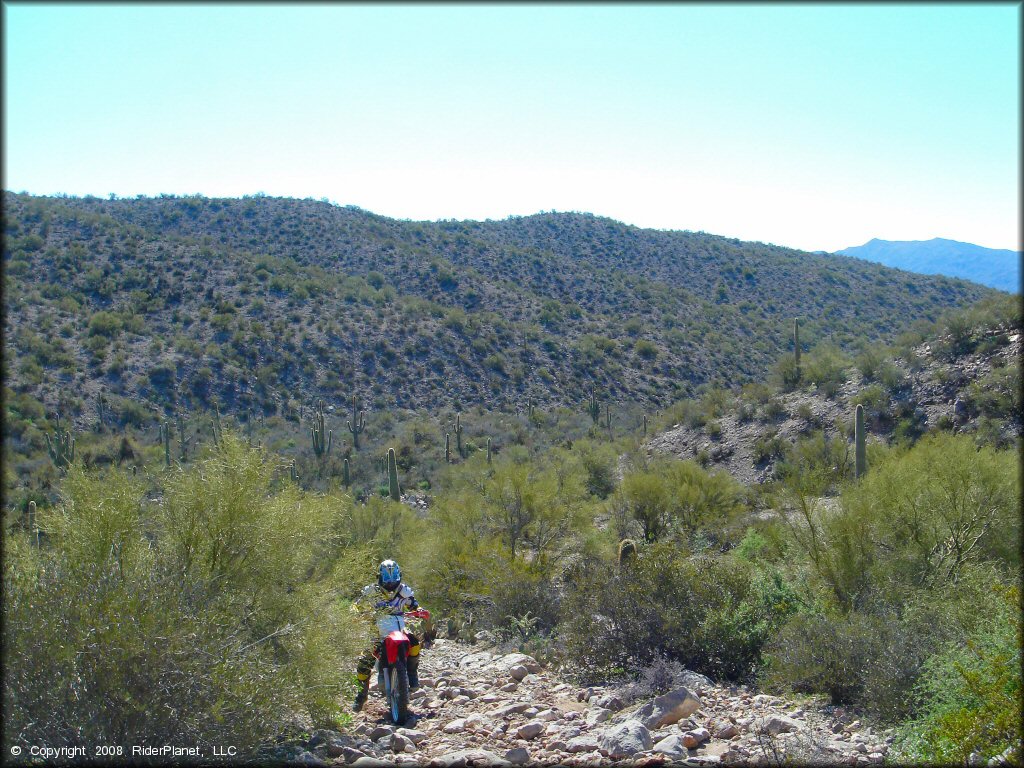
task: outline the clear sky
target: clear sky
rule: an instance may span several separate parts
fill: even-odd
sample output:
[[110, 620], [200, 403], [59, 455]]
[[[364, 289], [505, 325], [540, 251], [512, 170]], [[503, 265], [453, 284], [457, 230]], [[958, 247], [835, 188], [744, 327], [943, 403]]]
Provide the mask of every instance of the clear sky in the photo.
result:
[[254, 193], [327, 199], [403, 219], [495, 219], [547, 210], [586, 211], [645, 227], [695, 230], [807, 249], [836, 250], [872, 239], [915, 240], [945, 237], [997, 248], [1020, 249], [1020, 5], [1016, 4], [813, 5], [497, 5], [36, 4], [4, 2], [4, 188], [41, 194], [241, 196]]

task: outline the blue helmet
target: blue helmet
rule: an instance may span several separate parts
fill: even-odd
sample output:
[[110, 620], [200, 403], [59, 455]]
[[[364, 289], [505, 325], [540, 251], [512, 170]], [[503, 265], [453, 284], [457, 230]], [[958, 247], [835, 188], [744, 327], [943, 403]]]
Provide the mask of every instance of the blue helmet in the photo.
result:
[[401, 580], [401, 574], [399, 566], [395, 561], [389, 559], [382, 562], [379, 567], [378, 584], [388, 591], [394, 591], [400, 586]]

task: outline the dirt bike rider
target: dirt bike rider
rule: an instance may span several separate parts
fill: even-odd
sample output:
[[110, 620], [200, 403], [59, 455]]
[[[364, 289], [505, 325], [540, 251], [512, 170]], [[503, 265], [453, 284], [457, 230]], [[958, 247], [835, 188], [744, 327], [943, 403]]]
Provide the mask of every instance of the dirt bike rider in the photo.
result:
[[[379, 564], [377, 584], [366, 585], [356, 603], [371, 606], [375, 611], [396, 616], [419, 608], [412, 588], [401, 582], [401, 572], [399, 566], [395, 561], [388, 559]], [[360, 711], [367, 698], [369, 679], [375, 663], [374, 651], [380, 643], [363, 653], [357, 663], [356, 676], [360, 687], [352, 706], [353, 711]], [[405, 629], [410, 641], [407, 662], [407, 668], [410, 689], [419, 688], [418, 673], [419, 655], [421, 647], [419, 637]]]

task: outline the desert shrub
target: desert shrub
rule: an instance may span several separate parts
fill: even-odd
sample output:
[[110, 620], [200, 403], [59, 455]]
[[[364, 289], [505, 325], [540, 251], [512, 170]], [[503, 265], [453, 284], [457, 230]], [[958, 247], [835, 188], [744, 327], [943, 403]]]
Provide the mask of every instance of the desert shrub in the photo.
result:
[[855, 364], [865, 381], [875, 381], [886, 359], [886, 355], [883, 349], [877, 346], [870, 346], [863, 350], [855, 359]]
[[742, 506], [741, 489], [725, 472], [709, 473], [695, 461], [663, 460], [650, 465], [646, 471], [636, 471], [624, 476], [621, 488], [622, 499], [629, 514], [640, 526], [645, 541], [652, 542], [670, 536], [691, 536], [701, 530], [719, 530], [737, 515]]
[[904, 714], [910, 692], [933, 642], [931, 633], [924, 627], [913, 627], [893, 616], [854, 611], [844, 615], [802, 614], [794, 616], [768, 645], [762, 681], [770, 690], [828, 695], [832, 704], [856, 704], [872, 714], [893, 718]]
[[759, 464], [785, 455], [786, 443], [775, 431], [767, 431], [761, 433], [755, 440], [752, 450], [752, 457], [755, 464]]
[[625, 674], [661, 656], [677, 661], [689, 669], [717, 678], [744, 679], [757, 667], [764, 642], [797, 606], [797, 597], [777, 573], [767, 574], [733, 557], [682, 557], [669, 546], [659, 544], [643, 549], [628, 567], [605, 566], [592, 568], [586, 584], [570, 595], [565, 633], [567, 656], [578, 664], [577, 676], [591, 682]]
[[818, 391], [822, 393], [827, 397], [833, 397], [846, 380], [846, 369], [849, 364], [849, 360], [838, 347], [825, 342], [814, 347], [802, 360], [802, 380], [816, 384]]
[[802, 367], [798, 368], [793, 353], [787, 353], [780, 357], [775, 364], [771, 373], [771, 378], [774, 384], [785, 391], [791, 391], [797, 387], [801, 382], [807, 380]]
[[273, 735], [292, 714], [305, 710], [316, 722], [334, 722], [345, 683], [340, 673], [362, 641], [361, 629], [350, 624], [337, 605], [337, 590], [349, 587], [337, 575], [345, 572], [342, 546], [347, 521], [330, 500], [304, 495], [292, 486], [277, 491], [270, 483], [274, 473], [263, 455], [228, 436], [221, 450], [168, 477], [159, 504], [147, 501], [151, 491], [125, 471], [90, 474], [74, 466], [63, 483], [61, 505], [39, 518], [47, 539], [42, 547], [29, 546], [24, 536], [4, 565], [6, 706], [7, 733], [36, 744], [151, 742], [242, 745], [253, 749]]
[[834, 519], [840, 527], [855, 520], [872, 543], [864, 564], [872, 581], [891, 590], [898, 584], [910, 586], [955, 582], [966, 565], [973, 562], [995, 562], [1012, 569], [1019, 566], [1020, 520], [1018, 510], [1021, 477], [1014, 452], [977, 448], [969, 437], [940, 434], [924, 438], [907, 452], [893, 454], [843, 494], [843, 511]]
[[595, 443], [591, 441], [578, 441], [573, 449], [578, 452], [582, 466], [586, 473], [585, 485], [588, 492], [602, 499], [607, 498], [616, 488], [616, 467], [617, 455], [612, 446], [606, 443]]
[[898, 757], [909, 762], [940, 764], [970, 764], [972, 753], [979, 753], [983, 761], [1001, 754], [1006, 748], [1016, 748], [1019, 757], [1022, 742], [1021, 625], [1018, 586], [997, 584], [990, 587], [994, 600], [986, 600], [988, 610], [977, 612], [966, 641], [951, 642], [926, 661], [915, 692], [921, 714], [901, 729], [897, 750]]

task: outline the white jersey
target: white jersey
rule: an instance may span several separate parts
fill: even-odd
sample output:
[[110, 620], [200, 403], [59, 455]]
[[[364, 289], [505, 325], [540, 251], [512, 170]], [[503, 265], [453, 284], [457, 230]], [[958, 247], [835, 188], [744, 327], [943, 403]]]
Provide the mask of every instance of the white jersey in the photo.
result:
[[405, 621], [402, 614], [409, 610], [415, 610], [418, 606], [413, 590], [408, 585], [401, 583], [395, 592], [389, 592], [376, 584], [367, 585], [362, 591], [359, 601], [364, 602], [373, 606], [377, 615], [376, 621], [381, 637], [385, 637], [389, 633], [396, 630], [405, 631]]
[[371, 604], [378, 611], [382, 611], [394, 615], [400, 615], [404, 612], [418, 608], [418, 604], [415, 598], [413, 589], [404, 583], [401, 583], [395, 592], [389, 592], [376, 584], [367, 585], [362, 591], [359, 600]]

